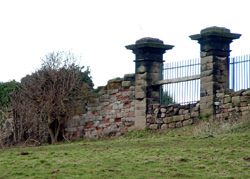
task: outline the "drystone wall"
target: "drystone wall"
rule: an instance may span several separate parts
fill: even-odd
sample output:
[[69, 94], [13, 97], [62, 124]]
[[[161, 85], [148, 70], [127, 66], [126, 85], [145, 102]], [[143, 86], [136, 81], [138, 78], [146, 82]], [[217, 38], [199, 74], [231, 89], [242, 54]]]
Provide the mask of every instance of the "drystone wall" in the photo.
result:
[[234, 121], [232, 120], [237, 120], [243, 117], [249, 116], [250, 112], [250, 89], [242, 90], [235, 92], [233, 90], [228, 89], [224, 90], [217, 91], [215, 101], [215, 110], [216, 112], [215, 119], [219, 121], [229, 120]]
[[[125, 75], [123, 79], [110, 80], [106, 86], [98, 88], [99, 92], [96, 94], [91, 96], [89, 100], [84, 104], [80, 104], [76, 109], [77, 109], [74, 117], [66, 122], [65, 127], [65, 131], [64, 133], [65, 137], [72, 140], [83, 137], [87, 137], [94, 138], [104, 136], [113, 136], [120, 135], [134, 128], [135, 114], [135, 75], [133, 74]], [[86, 109], [81, 109], [84, 107]]]
[[196, 104], [180, 105], [159, 105], [155, 104], [151, 106], [151, 110], [148, 111], [147, 118], [147, 125], [146, 123], [147, 128], [152, 129], [161, 129], [174, 128], [178, 128], [190, 125], [196, 123], [200, 116], [200, 105], [201, 104], [197, 103]]

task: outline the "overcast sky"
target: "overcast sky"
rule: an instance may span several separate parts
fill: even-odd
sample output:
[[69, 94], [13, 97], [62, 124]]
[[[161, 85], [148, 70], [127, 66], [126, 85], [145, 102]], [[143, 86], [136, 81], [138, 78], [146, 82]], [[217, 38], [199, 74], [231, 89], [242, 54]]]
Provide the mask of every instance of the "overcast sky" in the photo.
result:
[[134, 54], [130, 51], [125, 49], [125, 45], [134, 44], [137, 39], [144, 37], [154, 37], [163, 40], [165, 44], [174, 45], [175, 47], [164, 55], [165, 62], [186, 60], [199, 57], [199, 46], [197, 42], [190, 39], [188, 36], [199, 33], [201, 29], [212, 26], [217, 26], [229, 28], [232, 33], [239, 33], [243, 35], [239, 40], [235, 40], [230, 47], [232, 51], [231, 56], [250, 54], [250, 26], [249, 21], [250, 17], [248, 0], [133, 0], [0, 0], [0, 81], [6, 82], [14, 79], [18, 81], [26, 75], [31, 73], [40, 66], [42, 57], [47, 53], [60, 50], [70, 50], [76, 54], [82, 56], [81, 64], [90, 67], [91, 73], [95, 87], [105, 85], [110, 78], [121, 77], [129, 73], [134, 73]]

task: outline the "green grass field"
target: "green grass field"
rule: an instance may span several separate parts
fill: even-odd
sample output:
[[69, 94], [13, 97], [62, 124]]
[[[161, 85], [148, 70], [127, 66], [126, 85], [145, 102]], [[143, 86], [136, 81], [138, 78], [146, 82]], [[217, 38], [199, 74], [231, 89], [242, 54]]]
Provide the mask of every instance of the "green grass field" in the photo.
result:
[[130, 132], [121, 137], [96, 140], [84, 139], [69, 143], [65, 142], [47, 146], [5, 149], [0, 149], [0, 179], [7, 178], [81, 178], [153, 178], [218, 178], [250, 178], [250, 138], [249, 121], [248, 124], [233, 126], [227, 128], [219, 126], [217, 131], [203, 126], [199, 127], [192, 126], [177, 130], [167, 131], [144, 131]]

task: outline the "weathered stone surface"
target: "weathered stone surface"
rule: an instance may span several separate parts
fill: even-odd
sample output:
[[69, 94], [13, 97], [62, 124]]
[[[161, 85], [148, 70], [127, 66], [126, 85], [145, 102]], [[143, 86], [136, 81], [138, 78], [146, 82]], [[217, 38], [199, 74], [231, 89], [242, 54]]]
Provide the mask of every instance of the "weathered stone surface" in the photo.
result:
[[244, 96], [250, 96], [250, 90], [248, 90], [244, 92], [241, 94]]
[[242, 117], [247, 116], [250, 114], [250, 111], [243, 111], [242, 113]]
[[246, 106], [244, 107], [240, 107], [240, 109], [242, 112], [245, 111], [250, 111], [250, 106]]
[[223, 93], [216, 93], [216, 97], [221, 98], [222, 98], [226, 95]]
[[231, 101], [231, 96], [227, 96], [229, 97], [225, 97], [223, 101], [224, 105], [226, 103], [230, 103]]
[[158, 124], [151, 124], [149, 127], [149, 129], [156, 130], [158, 126]]
[[176, 127], [175, 123], [171, 123], [167, 126], [169, 126], [169, 128], [175, 128]]
[[163, 119], [163, 122], [167, 124], [173, 122], [173, 117], [167, 117]]
[[240, 101], [243, 102], [250, 102], [250, 96], [240, 96]]
[[167, 110], [166, 108], [161, 108], [161, 113], [165, 113]]
[[154, 114], [157, 116], [159, 113], [160, 112], [159, 108], [157, 108], [154, 110]]
[[240, 96], [235, 96], [233, 97], [232, 98], [232, 102], [234, 106], [239, 106], [240, 104]]
[[240, 106], [243, 107], [248, 106], [248, 103], [245, 101], [241, 102], [240, 101]]
[[219, 106], [220, 104], [220, 102], [214, 102], [215, 106]]
[[182, 127], [182, 122], [177, 122], [176, 124], [176, 128], [178, 128]]
[[189, 110], [184, 110], [182, 114], [186, 114], [189, 113]]
[[163, 118], [167, 116], [165, 115], [167, 114], [163, 113], [161, 114], [161, 118]]
[[146, 120], [145, 116], [137, 116], [136, 114], [135, 119], [135, 129], [140, 130], [141, 130], [145, 129], [146, 125]]
[[175, 121], [175, 122], [184, 120], [184, 115], [179, 115], [177, 116], [173, 116], [173, 121]]
[[147, 118], [147, 123], [151, 123], [151, 124], [155, 123], [155, 118], [154, 117], [151, 117]]
[[137, 99], [141, 99], [146, 98], [146, 93], [144, 92], [136, 92], [135, 95], [136, 100]]
[[235, 111], [235, 108], [230, 108], [229, 107], [228, 112], [232, 112]]
[[193, 122], [193, 120], [192, 119], [188, 119], [188, 120], [183, 121], [183, 126], [187, 126], [192, 124]]
[[190, 113], [186, 114], [185, 113], [184, 119], [190, 119], [191, 117]]
[[162, 124], [161, 127], [162, 130], [164, 130], [168, 128], [168, 125], [166, 124]]
[[156, 121], [157, 124], [162, 124], [163, 123], [163, 119], [159, 118], [157, 118]]

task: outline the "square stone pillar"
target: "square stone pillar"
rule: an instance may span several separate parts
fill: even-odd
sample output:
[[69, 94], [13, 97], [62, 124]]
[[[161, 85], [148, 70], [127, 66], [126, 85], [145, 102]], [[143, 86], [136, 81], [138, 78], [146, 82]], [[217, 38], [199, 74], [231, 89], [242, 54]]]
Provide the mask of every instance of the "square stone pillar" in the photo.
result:
[[229, 66], [230, 48], [230, 44], [234, 39], [238, 39], [242, 35], [238, 34], [231, 33], [229, 29], [218, 27], [211, 27], [201, 30], [200, 34], [192, 35], [189, 37], [193, 40], [197, 40], [200, 45], [201, 67], [201, 76], [200, 105], [201, 113], [202, 117], [205, 117], [209, 119], [209, 121], [213, 121], [215, 113], [215, 107], [214, 102], [216, 94], [216, 90], [220, 90], [229, 88]]
[[146, 125], [146, 117], [148, 108], [151, 104], [155, 103], [160, 104], [160, 86], [154, 86], [153, 84], [158, 81], [162, 79], [162, 75], [163, 55], [165, 51], [173, 48], [173, 46], [163, 44], [163, 41], [153, 38], [143, 38], [136, 41], [136, 44], [126, 46], [126, 48], [133, 51], [136, 56], [135, 65], [135, 129], [145, 129]]

